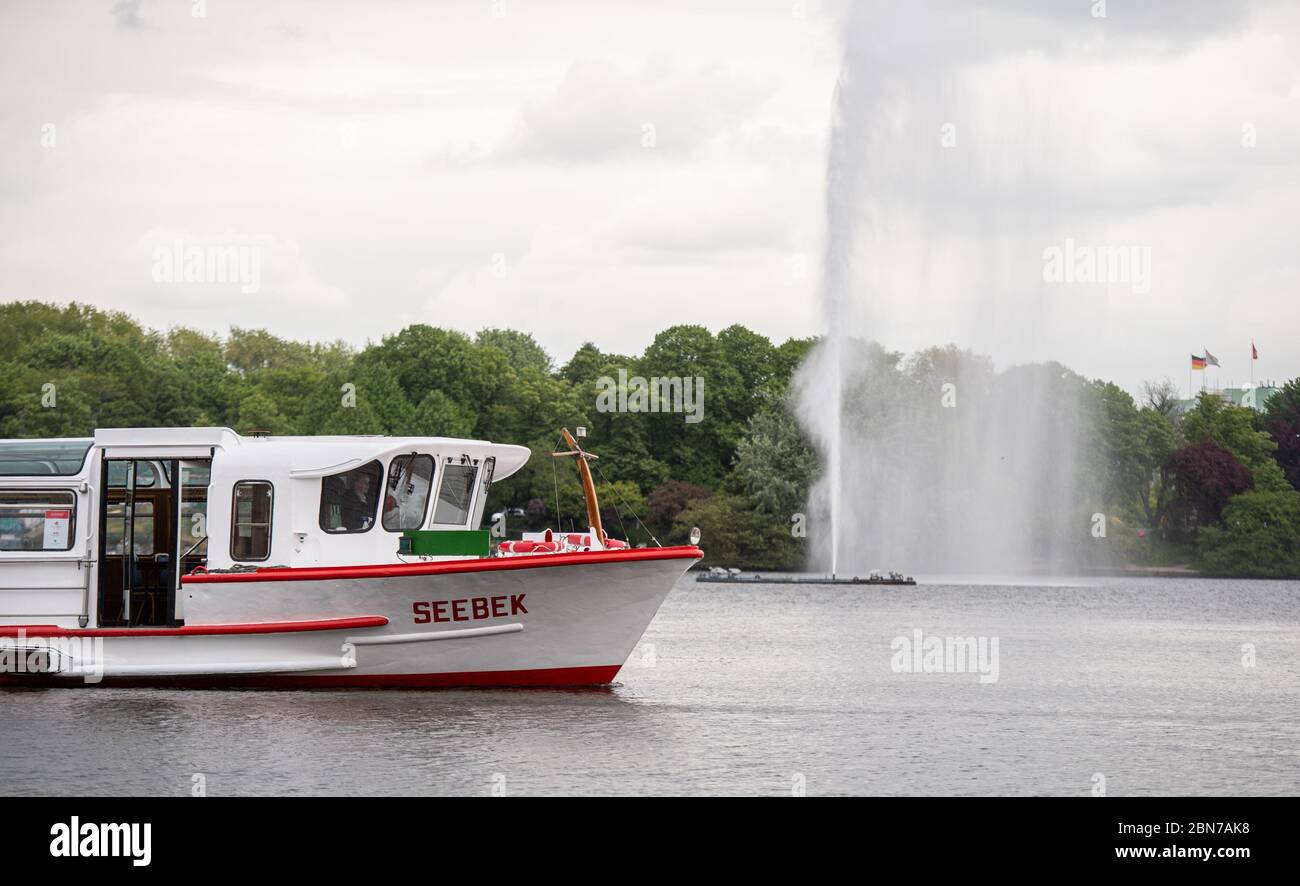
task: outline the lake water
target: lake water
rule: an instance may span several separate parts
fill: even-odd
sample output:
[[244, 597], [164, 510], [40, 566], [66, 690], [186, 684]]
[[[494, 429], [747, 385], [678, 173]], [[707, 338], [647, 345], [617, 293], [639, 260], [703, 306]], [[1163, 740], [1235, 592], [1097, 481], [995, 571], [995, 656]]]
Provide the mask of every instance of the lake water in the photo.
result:
[[[1187, 579], [942, 583], [900, 588], [698, 585], [689, 576], [679, 583], [613, 687], [596, 690], [221, 692], [85, 689], [0, 692], [0, 794], [189, 794], [198, 774], [210, 794], [768, 794], [1088, 794], [1103, 780], [1107, 794], [1300, 794], [1300, 583]], [[913, 639], [923, 637], [984, 637], [987, 665], [997, 640], [997, 682], [981, 682], [979, 673], [903, 673], [895, 638]]]

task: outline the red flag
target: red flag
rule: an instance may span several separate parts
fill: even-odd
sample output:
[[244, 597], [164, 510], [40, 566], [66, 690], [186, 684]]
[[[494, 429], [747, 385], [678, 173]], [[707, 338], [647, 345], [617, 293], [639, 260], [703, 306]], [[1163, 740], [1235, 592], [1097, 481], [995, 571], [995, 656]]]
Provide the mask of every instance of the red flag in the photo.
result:
[[1251, 360], [1258, 360], [1258, 352], [1252, 338], [1251, 347], [1252, 355]]

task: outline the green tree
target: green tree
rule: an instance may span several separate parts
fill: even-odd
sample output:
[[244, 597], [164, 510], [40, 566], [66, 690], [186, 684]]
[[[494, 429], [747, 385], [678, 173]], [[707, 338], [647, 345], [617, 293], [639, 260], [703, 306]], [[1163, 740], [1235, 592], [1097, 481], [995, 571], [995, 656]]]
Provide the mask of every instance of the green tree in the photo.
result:
[[1149, 464], [1147, 458], [1145, 429], [1141, 414], [1130, 395], [1112, 383], [1097, 381], [1094, 385], [1099, 411], [1099, 432], [1102, 443], [1103, 501], [1110, 512], [1138, 509], [1147, 496], [1150, 483]]
[[196, 424], [205, 425], [226, 423], [228, 404], [223, 394], [225, 379], [229, 372], [221, 342], [218, 338], [184, 327], [176, 327], [167, 332], [164, 351], [166, 359], [174, 369], [183, 399], [194, 408]]
[[358, 356], [356, 363], [361, 368], [381, 365], [391, 372], [410, 403], [421, 403], [431, 390], [439, 390], [456, 403], [474, 410], [477, 416], [486, 416], [513, 383], [515, 374], [505, 353], [496, 347], [476, 347], [468, 337], [458, 332], [418, 324], [410, 326], [370, 347]]
[[[27, 367], [0, 362], [0, 438], [47, 438], [88, 436], [94, 429], [91, 406], [71, 374], [38, 372]], [[51, 392], [55, 403], [53, 407], [47, 406]], [[47, 383], [53, 385], [52, 389], [44, 387]]]
[[1104, 502], [1108, 510], [1115, 510], [1122, 516], [1131, 516], [1154, 528], [1163, 527], [1173, 488], [1173, 479], [1168, 459], [1178, 447], [1179, 439], [1176, 428], [1162, 402], [1153, 408], [1149, 395], [1147, 405], [1139, 410], [1131, 396], [1112, 383], [1098, 381], [1093, 383], [1099, 409], [1097, 432], [1101, 445]]
[[[693, 325], [677, 325], [659, 333], [629, 375], [638, 375], [648, 380], [659, 378], [692, 379], [694, 397], [702, 398], [701, 420], [688, 422], [684, 413], [664, 412], [643, 414], [649, 450], [669, 465], [674, 477], [705, 485], [716, 485], [729, 471], [739, 433], [735, 420], [739, 406], [747, 396], [743, 377], [737, 368], [728, 364], [721, 347], [706, 327]], [[703, 392], [693, 380], [697, 378], [703, 379]]]
[[[645, 528], [637, 519], [644, 520], [647, 511], [646, 500], [635, 483], [628, 481], [614, 481], [598, 485], [597, 489], [603, 527], [607, 534], [635, 545], [649, 544], [650, 538]], [[583, 505], [585, 515], [585, 498]]]
[[234, 430], [242, 434], [248, 434], [255, 430], [266, 431], [277, 434], [283, 434], [290, 431], [288, 423], [278, 409], [274, 400], [262, 390], [253, 390], [239, 403]]
[[509, 329], [489, 328], [480, 331], [475, 338], [475, 343], [481, 347], [494, 347], [502, 351], [507, 357], [509, 365], [516, 370], [532, 369], [548, 375], [553, 369], [552, 359], [530, 334]]
[[775, 349], [773, 356], [773, 380], [782, 387], [788, 387], [790, 381], [808, 355], [819, 342], [820, 338], [807, 338], [797, 339], [791, 338]]
[[353, 367], [353, 371], [336, 371], [329, 374], [313, 391], [304, 407], [302, 421], [312, 434], [376, 434], [409, 435], [415, 413], [391, 370], [382, 365], [370, 363]]
[[708, 498], [692, 500], [676, 519], [669, 540], [678, 543], [685, 540], [692, 526], [701, 529], [701, 546], [705, 553], [704, 565], [773, 570], [790, 570], [799, 568], [805, 555], [800, 544], [792, 535], [790, 522], [758, 512], [745, 497], [722, 491]]
[[654, 531], [665, 535], [671, 531], [673, 523], [691, 501], [710, 497], [714, 492], [709, 488], [676, 480], [668, 480], [653, 490], [647, 498], [648, 513], [645, 520]]
[[458, 404], [441, 391], [432, 389], [424, 398], [416, 409], [409, 433], [419, 436], [467, 437], [473, 433], [476, 418], [471, 411]]
[[[272, 402], [283, 419], [278, 426], [284, 429], [278, 433], [319, 433], [303, 423], [303, 414], [307, 396], [323, 382], [327, 373], [320, 367], [309, 363], [261, 370], [244, 377], [233, 374], [227, 377], [231, 396], [237, 396], [240, 402], [251, 393], [261, 394]], [[349, 369], [342, 370], [344, 375], [352, 375]]]
[[1265, 491], [1282, 491], [1290, 486], [1273, 456], [1278, 445], [1269, 434], [1256, 428], [1256, 414], [1254, 410], [1233, 405], [1212, 393], [1203, 392], [1198, 396], [1196, 406], [1184, 417], [1183, 430], [1188, 443], [1198, 443], [1211, 440], [1228, 450], [1252, 472], [1257, 490]]
[[245, 374], [261, 370], [307, 362], [309, 350], [307, 346], [282, 339], [266, 331], [232, 327], [224, 346], [224, 354], [228, 363], [236, 371]]
[[1145, 408], [1138, 413], [1142, 440], [1140, 469], [1146, 481], [1139, 500], [1146, 523], [1149, 527], [1158, 528], [1165, 526], [1169, 506], [1173, 496], [1173, 476], [1169, 466], [1170, 458], [1179, 445], [1180, 440], [1175, 426], [1167, 415], [1155, 409]]
[[1271, 397], [1267, 404], [1266, 411], [1262, 418], [1262, 424], [1277, 445], [1275, 456], [1287, 479], [1295, 489], [1300, 489], [1300, 379], [1293, 379], [1287, 383]]
[[1223, 512], [1223, 526], [1204, 529], [1200, 539], [1201, 567], [1207, 574], [1262, 577], [1267, 578], [1300, 578], [1300, 492], [1290, 489], [1282, 491], [1258, 491], [1236, 496]]
[[346, 343], [336, 342], [324, 345], [304, 343], [282, 339], [264, 330], [253, 330], [233, 326], [223, 348], [226, 360], [237, 373], [248, 374], [264, 370], [312, 365], [325, 372], [343, 368], [352, 358], [352, 350]]
[[735, 472], [748, 499], [756, 509], [769, 516], [788, 521], [794, 513], [805, 511], [810, 487], [820, 469], [816, 453], [795, 419], [787, 395], [765, 394], [762, 407], [749, 421], [748, 434], [738, 443]]
[[728, 426], [723, 433], [724, 438], [731, 441], [732, 448], [743, 438], [747, 424], [766, 396], [783, 387], [784, 379], [777, 375], [776, 350], [767, 338], [736, 324], [721, 331], [716, 338], [720, 360], [736, 374], [735, 384], [718, 391], [721, 397], [715, 399], [716, 407], [721, 409]]
[[572, 385], [579, 386], [584, 384], [593, 385], [610, 361], [592, 342], [586, 342], [575, 352], [573, 356], [560, 370], [560, 375]]

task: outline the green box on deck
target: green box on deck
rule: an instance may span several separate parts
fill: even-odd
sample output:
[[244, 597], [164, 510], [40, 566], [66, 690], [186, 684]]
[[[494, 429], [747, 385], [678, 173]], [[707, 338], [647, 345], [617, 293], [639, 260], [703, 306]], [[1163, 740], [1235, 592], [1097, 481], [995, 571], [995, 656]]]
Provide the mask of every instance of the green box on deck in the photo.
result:
[[399, 554], [435, 556], [472, 556], [485, 557], [490, 555], [489, 530], [406, 530], [399, 540]]

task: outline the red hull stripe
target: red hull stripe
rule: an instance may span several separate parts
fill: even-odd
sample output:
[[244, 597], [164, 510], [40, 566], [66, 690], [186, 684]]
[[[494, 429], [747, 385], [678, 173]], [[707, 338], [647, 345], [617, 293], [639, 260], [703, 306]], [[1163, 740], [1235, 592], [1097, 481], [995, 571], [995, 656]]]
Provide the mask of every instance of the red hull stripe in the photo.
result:
[[467, 560], [331, 567], [281, 568], [260, 569], [255, 572], [213, 573], [183, 576], [183, 584], [285, 581], [313, 581], [343, 579], [388, 578], [580, 565], [591, 565], [646, 560], [699, 559], [704, 555], [698, 547], [690, 546], [648, 548], [499, 557]]
[[[337, 676], [271, 675], [242, 675], [199, 677], [106, 678], [95, 686], [121, 687], [126, 686], [208, 689], [253, 688], [276, 689], [403, 688], [432, 688], [585, 687], [605, 685], [613, 681], [621, 665], [606, 666], [405, 675], [341, 675]], [[83, 687], [88, 685], [81, 682], [53, 682], [49, 676], [0, 674], [0, 685], [25, 685]]]
[[67, 629], [49, 625], [0, 626], [0, 636], [14, 637], [21, 631], [34, 638], [83, 637], [161, 637], [290, 633], [341, 630], [381, 627], [389, 624], [385, 616], [360, 616], [356, 617], [305, 621], [239, 624], [197, 625], [168, 628]]

